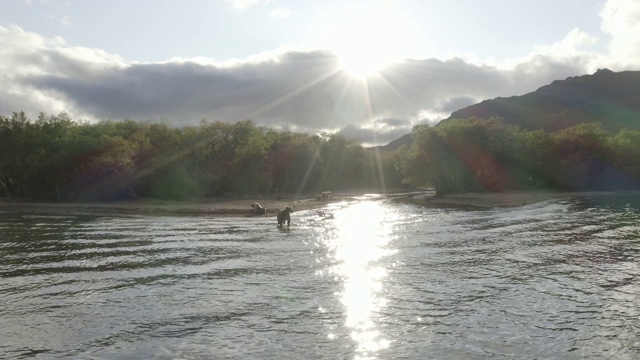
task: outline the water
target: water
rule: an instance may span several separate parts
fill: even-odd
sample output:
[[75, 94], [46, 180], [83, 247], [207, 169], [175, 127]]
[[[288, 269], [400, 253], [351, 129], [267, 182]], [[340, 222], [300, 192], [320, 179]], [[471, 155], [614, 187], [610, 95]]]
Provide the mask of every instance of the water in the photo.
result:
[[511, 209], [476, 211], [442, 210], [397, 204], [371, 196], [355, 201], [332, 204], [322, 216], [315, 211], [294, 212], [290, 231], [277, 230], [275, 218], [232, 218], [124, 216], [44, 216], [0, 213], [0, 358], [215, 359], [484, 359], [488, 358], [589, 359], [636, 359], [640, 357], [640, 212], [637, 198], [619, 196], [544, 202]]

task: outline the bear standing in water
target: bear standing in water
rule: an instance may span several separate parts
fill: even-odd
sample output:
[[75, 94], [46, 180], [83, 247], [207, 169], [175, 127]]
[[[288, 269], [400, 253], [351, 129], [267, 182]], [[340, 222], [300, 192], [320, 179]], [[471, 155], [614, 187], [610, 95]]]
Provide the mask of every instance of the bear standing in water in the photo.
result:
[[279, 211], [278, 210], [277, 217], [278, 225], [279, 227], [283, 227], [286, 220], [287, 227], [291, 226], [290, 225], [290, 215], [293, 211], [292, 206], [290, 205]]

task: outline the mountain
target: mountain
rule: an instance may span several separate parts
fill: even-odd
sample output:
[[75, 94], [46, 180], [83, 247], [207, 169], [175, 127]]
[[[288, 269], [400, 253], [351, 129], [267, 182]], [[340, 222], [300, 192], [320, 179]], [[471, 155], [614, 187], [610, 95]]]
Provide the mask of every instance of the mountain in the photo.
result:
[[[501, 97], [481, 102], [453, 112], [450, 117], [440, 122], [473, 117], [484, 120], [493, 117], [502, 117], [506, 123], [516, 125], [528, 130], [542, 129], [548, 132], [553, 132], [587, 122], [600, 122], [605, 130], [615, 133], [624, 128], [640, 131], [640, 71], [630, 71], [616, 72], [606, 69], [600, 69], [592, 75], [570, 77], [564, 80], [557, 80], [530, 93], [521, 96]], [[404, 136], [381, 148], [385, 149], [393, 143], [410, 143], [410, 133]]]
[[444, 121], [474, 117], [481, 119], [493, 117], [502, 117], [506, 122], [530, 130], [542, 129], [549, 132], [553, 132], [587, 122], [601, 122], [604, 129], [617, 133], [622, 128], [640, 130], [640, 71], [613, 72], [607, 69], [601, 69], [592, 75], [577, 76], [555, 81], [532, 92], [524, 95], [486, 100], [454, 112]]
[[411, 146], [412, 141], [411, 136], [411, 134], [406, 134], [397, 139], [394, 140], [385, 145], [382, 145], [369, 148], [370, 149], [381, 151], [393, 151], [399, 148], [403, 145]]

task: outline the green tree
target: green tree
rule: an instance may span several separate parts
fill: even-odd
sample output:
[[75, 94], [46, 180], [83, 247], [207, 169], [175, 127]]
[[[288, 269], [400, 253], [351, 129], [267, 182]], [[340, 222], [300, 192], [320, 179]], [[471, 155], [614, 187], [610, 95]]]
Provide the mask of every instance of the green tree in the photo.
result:
[[612, 165], [605, 174], [610, 189], [637, 189], [640, 185], [640, 162], [637, 160], [640, 159], [640, 132], [635, 130], [623, 129], [614, 137], [610, 137], [608, 146], [611, 148], [611, 155], [608, 163]]
[[607, 145], [608, 141], [608, 134], [602, 128], [600, 123], [584, 123], [552, 134], [553, 145], [552, 143], [551, 154], [556, 160], [555, 179], [555, 185], [561, 188], [571, 190], [601, 189], [604, 185], [601, 176], [607, 159], [611, 158], [610, 149]]

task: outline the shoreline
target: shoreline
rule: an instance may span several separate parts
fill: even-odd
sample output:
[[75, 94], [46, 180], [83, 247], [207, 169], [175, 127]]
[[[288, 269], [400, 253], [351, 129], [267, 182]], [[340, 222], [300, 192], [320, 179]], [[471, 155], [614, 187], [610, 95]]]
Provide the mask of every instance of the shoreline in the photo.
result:
[[[110, 202], [67, 202], [63, 203], [22, 201], [0, 198], [0, 213], [71, 215], [128, 215], [171, 216], [203, 216], [215, 218], [234, 217], [275, 217], [278, 211], [288, 205], [292, 205], [295, 212], [322, 208], [332, 203], [357, 200], [368, 194], [378, 194], [384, 199], [394, 202], [429, 207], [474, 210], [515, 207], [550, 200], [577, 198], [587, 198], [605, 195], [640, 195], [639, 191], [607, 192], [564, 192], [548, 190], [526, 191], [513, 191], [501, 193], [477, 193], [453, 194], [436, 197], [434, 191], [424, 190], [405, 190], [385, 193], [370, 191], [336, 193], [328, 201], [320, 201], [310, 197], [275, 199], [262, 199], [240, 198], [236, 199], [216, 198], [209, 198], [187, 201], [177, 201], [150, 199]], [[267, 209], [267, 214], [252, 214], [251, 205], [257, 202]]]
[[[237, 217], [276, 217], [279, 210], [291, 205], [295, 212], [322, 208], [332, 203], [357, 200], [361, 195], [374, 193], [382, 194], [374, 191], [346, 192], [335, 193], [330, 199], [322, 201], [316, 200], [314, 196], [297, 196], [290, 194], [286, 194], [280, 199], [272, 198], [241, 196], [234, 198], [205, 198], [186, 200], [139, 199], [134, 200], [103, 202], [42, 202], [18, 199], [0, 198], [0, 214], [5, 213], [55, 215], [117, 215], [130, 216], [137, 215], [160, 216], [204, 216], [214, 218]], [[266, 214], [254, 214], [251, 204], [258, 203], [267, 210]]]
[[430, 207], [463, 209], [470, 210], [478, 210], [494, 208], [502, 208], [517, 207], [541, 202], [551, 200], [556, 200], [582, 198], [592, 198], [600, 196], [611, 196], [640, 195], [640, 191], [586, 191], [578, 192], [547, 190], [533, 190], [529, 191], [511, 191], [500, 193], [478, 193], [450, 194], [436, 197], [434, 192], [418, 196], [411, 196], [397, 197], [394, 201], [402, 203]]
[[[18, 213], [68, 215], [146, 215], [169, 216], [206, 216], [215, 218], [222, 217], [275, 217], [278, 211], [288, 205], [292, 205], [297, 211], [319, 208], [324, 206], [329, 202], [323, 202], [305, 199], [288, 201], [284, 200], [264, 200], [207, 198], [190, 201], [179, 201], [147, 199], [111, 202], [37, 202], [0, 200], [0, 213]], [[267, 209], [267, 214], [253, 214], [251, 205], [257, 202]]]

